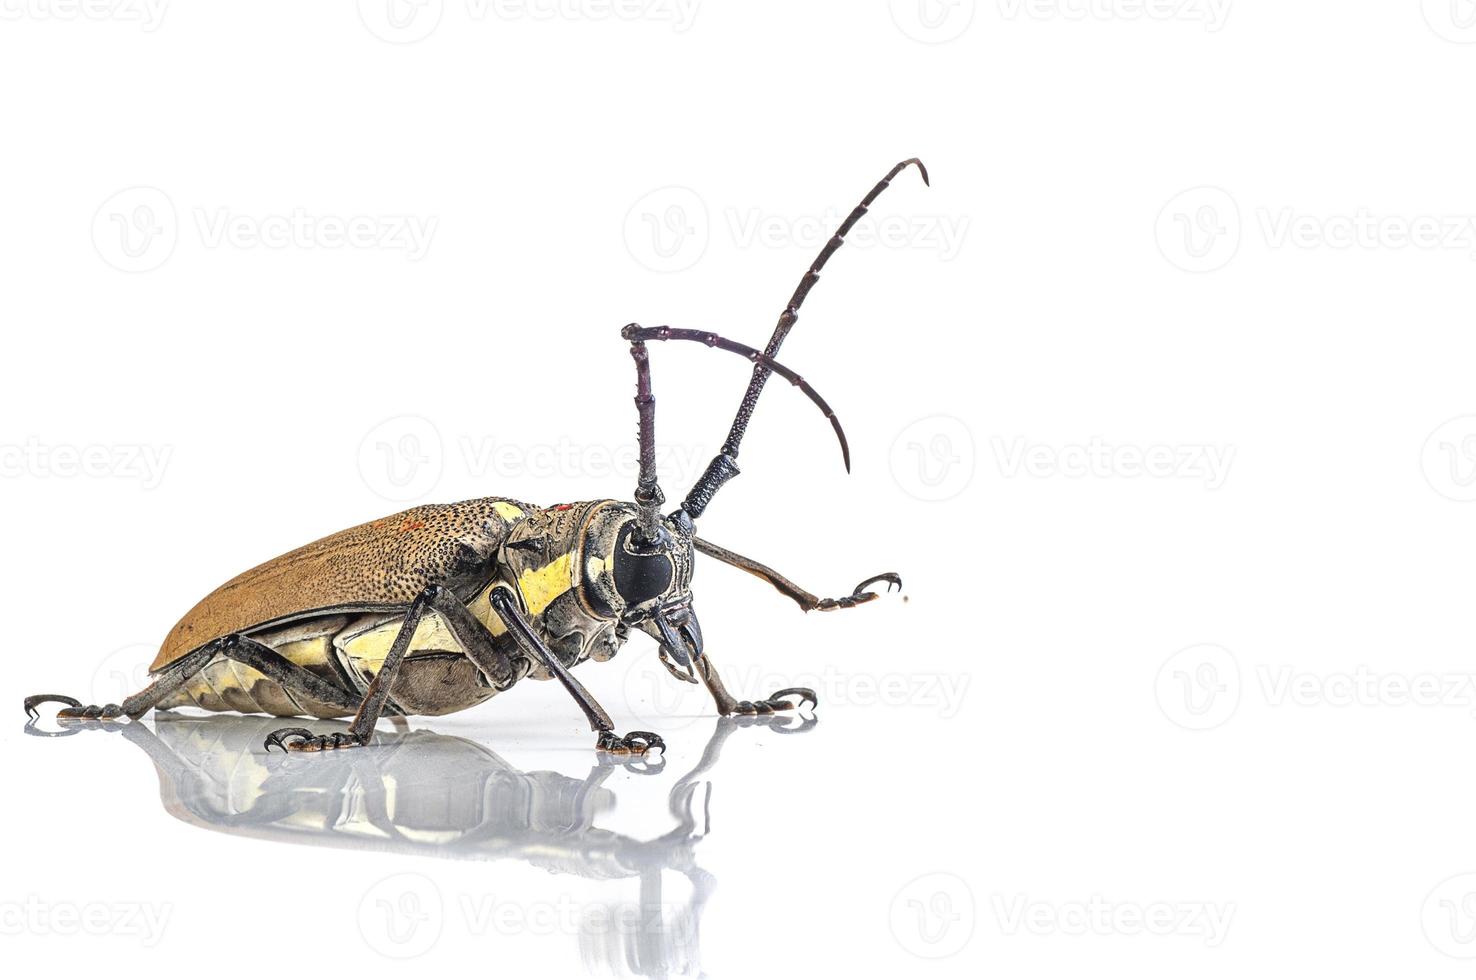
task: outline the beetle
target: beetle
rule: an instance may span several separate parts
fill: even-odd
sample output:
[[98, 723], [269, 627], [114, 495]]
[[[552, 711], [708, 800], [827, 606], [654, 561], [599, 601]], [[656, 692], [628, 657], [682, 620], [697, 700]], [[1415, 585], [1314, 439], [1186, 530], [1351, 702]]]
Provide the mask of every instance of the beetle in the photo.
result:
[[[800, 388], [831, 422], [849, 472], [849, 446], [836, 414], [808, 382], [775, 359], [807, 296], [851, 229], [898, 174], [912, 165], [929, 184], [925, 166], [916, 157], [897, 164], [862, 200], [823, 247], [793, 292], [763, 352], [701, 330], [628, 325], [623, 330], [635, 367], [640, 469], [632, 501], [601, 500], [541, 507], [501, 497], [419, 506], [323, 538], [242, 573], [205, 597], [169, 631], [149, 669], [151, 683], [119, 704], [87, 705], [64, 695], [34, 695], [23, 706], [34, 720], [40, 703], [60, 702], [60, 721], [137, 719], [151, 709], [192, 706], [214, 711], [351, 719], [347, 731], [319, 735], [304, 727], [283, 727], [265, 738], [267, 750], [316, 751], [366, 745], [381, 715], [443, 715], [479, 704], [528, 678], [558, 680], [582, 710], [603, 752], [640, 755], [665, 747], [659, 734], [638, 731], [617, 736], [612, 719], [570, 671], [585, 660], [605, 661], [616, 655], [634, 628], [656, 639], [660, 661], [675, 677], [707, 687], [720, 714], [768, 714], [819, 705], [813, 690], [789, 687], [758, 701], [737, 700], [726, 690], [705, 651], [690, 592], [695, 554], [699, 553], [762, 578], [806, 611], [850, 609], [878, 598], [873, 585], [902, 589], [895, 572], [872, 576], [842, 598], [819, 598], [757, 561], [697, 537], [694, 526], [722, 487], [736, 475], [740, 444], [764, 386], [774, 373]], [[664, 516], [655, 463], [655, 410], [647, 342], [692, 341], [748, 358], [755, 366], [726, 440], [676, 511]]]

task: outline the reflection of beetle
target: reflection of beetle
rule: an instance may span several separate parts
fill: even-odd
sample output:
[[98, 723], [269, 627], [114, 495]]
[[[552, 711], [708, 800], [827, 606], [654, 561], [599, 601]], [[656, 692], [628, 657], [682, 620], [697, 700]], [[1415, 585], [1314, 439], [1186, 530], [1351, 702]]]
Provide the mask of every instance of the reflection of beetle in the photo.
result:
[[[330, 761], [263, 763], [258, 746], [275, 721], [268, 718], [202, 719], [159, 713], [152, 732], [145, 724], [117, 726], [148, 755], [159, 773], [161, 803], [175, 817], [202, 828], [271, 841], [470, 860], [515, 860], [553, 872], [595, 880], [639, 879], [639, 895], [631, 914], [614, 920], [640, 922], [641, 929], [592, 929], [579, 935], [587, 955], [642, 976], [697, 974], [700, 919], [717, 882], [696, 863], [695, 846], [706, 836], [710, 789], [698, 780], [717, 764], [723, 745], [739, 726], [762, 723], [787, 734], [808, 730], [816, 720], [719, 718], [697, 766], [672, 783], [666, 797], [673, 828], [653, 839], [639, 839], [599, 827], [597, 821], [616, 811], [621, 801], [606, 783], [619, 766], [603, 759], [582, 780], [551, 771], [521, 771], [475, 741], [423, 731], [385, 736], [367, 752], [344, 754]], [[683, 901], [673, 902], [663, 889], [663, 874], [673, 871], [687, 880]], [[662, 765], [626, 761], [625, 768], [644, 775], [660, 772]]]
[[[790, 688], [757, 702], [737, 701], [725, 690], [704, 650], [689, 591], [696, 551], [764, 578], [807, 611], [849, 608], [877, 597], [866, 588], [880, 581], [901, 587], [896, 574], [875, 575], [841, 599], [819, 599], [760, 563], [696, 538], [694, 522], [737, 470], [736, 457], [752, 412], [771, 372], [800, 387], [830, 418], [849, 466], [849, 450], [836, 416], [809, 384], [774, 359], [825, 265], [849, 231], [900, 171], [920, 161], [900, 162], [872, 189], [821, 251], [788, 303], [764, 352], [700, 331], [630, 325], [622, 332], [637, 366], [640, 472], [633, 503], [607, 500], [542, 508], [499, 497], [418, 507], [325, 538], [259, 566], [228, 582], [196, 605], [169, 633], [150, 667], [153, 682], [120, 704], [85, 706], [63, 695], [37, 695], [24, 701], [28, 714], [44, 701], [63, 701], [62, 720], [108, 720], [173, 706], [323, 718], [354, 716], [347, 732], [317, 735], [304, 728], [281, 728], [266, 738], [267, 747], [313, 750], [366, 744], [381, 713], [439, 715], [467, 708], [508, 689], [525, 676], [558, 679], [582, 708], [604, 751], [640, 753], [664, 743], [646, 731], [618, 737], [609, 716], [568, 670], [581, 662], [611, 658], [635, 626], [658, 640], [661, 660], [675, 676], [708, 686], [720, 713], [766, 714], [817, 699], [809, 689]], [[745, 356], [754, 363], [752, 377], [724, 445], [676, 511], [663, 518], [655, 465], [654, 409], [646, 341], [691, 340]]]

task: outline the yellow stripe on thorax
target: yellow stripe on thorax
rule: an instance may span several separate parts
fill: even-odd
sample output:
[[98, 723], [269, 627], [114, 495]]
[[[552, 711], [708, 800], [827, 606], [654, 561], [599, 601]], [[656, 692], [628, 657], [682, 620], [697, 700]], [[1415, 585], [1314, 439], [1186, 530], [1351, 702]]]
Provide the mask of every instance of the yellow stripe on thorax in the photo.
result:
[[524, 572], [518, 579], [518, 586], [530, 615], [537, 616], [560, 596], [573, 588], [572, 565], [572, 553], [564, 553], [545, 566]]

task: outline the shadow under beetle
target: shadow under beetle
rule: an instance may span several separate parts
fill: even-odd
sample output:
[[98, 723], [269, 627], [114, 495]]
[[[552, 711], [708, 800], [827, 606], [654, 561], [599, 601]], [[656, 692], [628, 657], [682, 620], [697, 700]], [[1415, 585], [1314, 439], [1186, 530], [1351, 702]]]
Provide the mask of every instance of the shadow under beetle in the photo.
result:
[[[642, 754], [665, 745], [654, 732], [615, 733], [613, 720], [569, 670], [585, 660], [609, 660], [636, 628], [657, 639], [661, 662], [680, 680], [706, 684], [720, 714], [768, 714], [818, 702], [809, 688], [783, 689], [760, 701], [739, 701], [729, 694], [704, 651], [689, 585], [697, 552], [759, 576], [808, 611], [851, 608], [876, 598], [872, 584], [902, 587], [894, 572], [868, 578], [842, 599], [818, 598], [766, 566], [697, 537], [694, 525], [726, 482], [736, 475], [740, 443], [767, 379], [775, 373], [800, 388], [831, 420], [849, 471], [849, 448], [836, 415], [810, 384], [775, 359], [805, 299], [845, 236], [901, 171], [914, 164], [927, 182], [923, 163], [912, 158], [893, 167], [841, 224], [800, 281], [763, 352], [703, 331], [631, 324], [621, 331], [636, 365], [640, 476], [631, 502], [607, 500], [541, 507], [497, 497], [415, 508], [331, 535], [243, 573], [205, 597], [169, 632], [150, 667], [151, 683], [119, 704], [83, 706], [70, 696], [36, 695], [24, 700], [28, 715], [48, 700], [64, 703], [58, 719], [105, 722], [170, 706], [326, 719], [353, 716], [348, 731], [321, 735], [297, 726], [273, 731], [264, 743], [296, 752], [366, 745], [381, 715], [440, 715], [472, 707], [528, 678], [558, 680], [585, 713], [602, 751]], [[655, 419], [647, 341], [689, 340], [747, 357], [755, 366], [727, 439], [678, 509], [663, 518], [655, 462]]]

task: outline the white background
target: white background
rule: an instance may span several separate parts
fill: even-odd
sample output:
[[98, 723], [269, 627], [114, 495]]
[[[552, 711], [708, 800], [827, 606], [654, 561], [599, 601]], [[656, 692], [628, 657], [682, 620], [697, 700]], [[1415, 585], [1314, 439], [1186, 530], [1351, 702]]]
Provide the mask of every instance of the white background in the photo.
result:
[[[1470, 838], [1476, 438], [1471, 94], [1476, 16], [1467, 0], [1343, 3], [1162, 0], [544, 3], [253, 3], [3, 0], [3, 452], [7, 798], [0, 940], [17, 971], [143, 966], [250, 978], [392, 967], [385, 953], [420, 952], [408, 969], [555, 976], [635, 970], [590, 953], [586, 925], [527, 926], [544, 909], [638, 902], [638, 883], [546, 874], [517, 858], [490, 863], [266, 842], [186, 825], [164, 811], [154, 765], [117, 733], [43, 741], [22, 735], [19, 697], [46, 689], [111, 700], [198, 596], [258, 560], [412, 502], [501, 494], [547, 503], [630, 493], [633, 371], [617, 330], [629, 320], [711, 329], [759, 346], [825, 232], [893, 162], [916, 153], [932, 168], [933, 188], [904, 173], [832, 264], [783, 353], [839, 410], [856, 458], [847, 478], [825, 422], [787, 385], [770, 385], [731, 483], [700, 530], [828, 595], [894, 567], [907, 589], [858, 612], [804, 616], [758, 582], [707, 561], [695, 587], [710, 652], [743, 697], [806, 680], [822, 689], [818, 727], [800, 737], [739, 730], [708, 775], [712, 829], [693, 854], [718, 887], [674, 973], [1204, 977], [1316, 973], [1465, 976], [1476, 941], [1475, 846]], [[656, 727], [673, 746], [665, 773], [610, 777], [617, 804], [595, 822], [644, 841], [670, 830], [665, 794], [700, 755], [713, 723], [702, 691], [675, 690], [642, 639], [582, 675], [624, 727]], [[675, 500], [720, 441], [749, 371], [735, 357], [670, 344], [653, 354], [668, 495]], [[586, 775], [592, 739], [559, 689], [531, 683], [477, 710], [416, 726], [476, 740], [521, 770]], [[373, 932], [376, 902], [431, 883], [443, 907], [409, 948]], [[286, 762], [248, 752], [205, 776], [234, 791]], [[463, 913], [491, 896], [510, 916], [491, 929]]]

